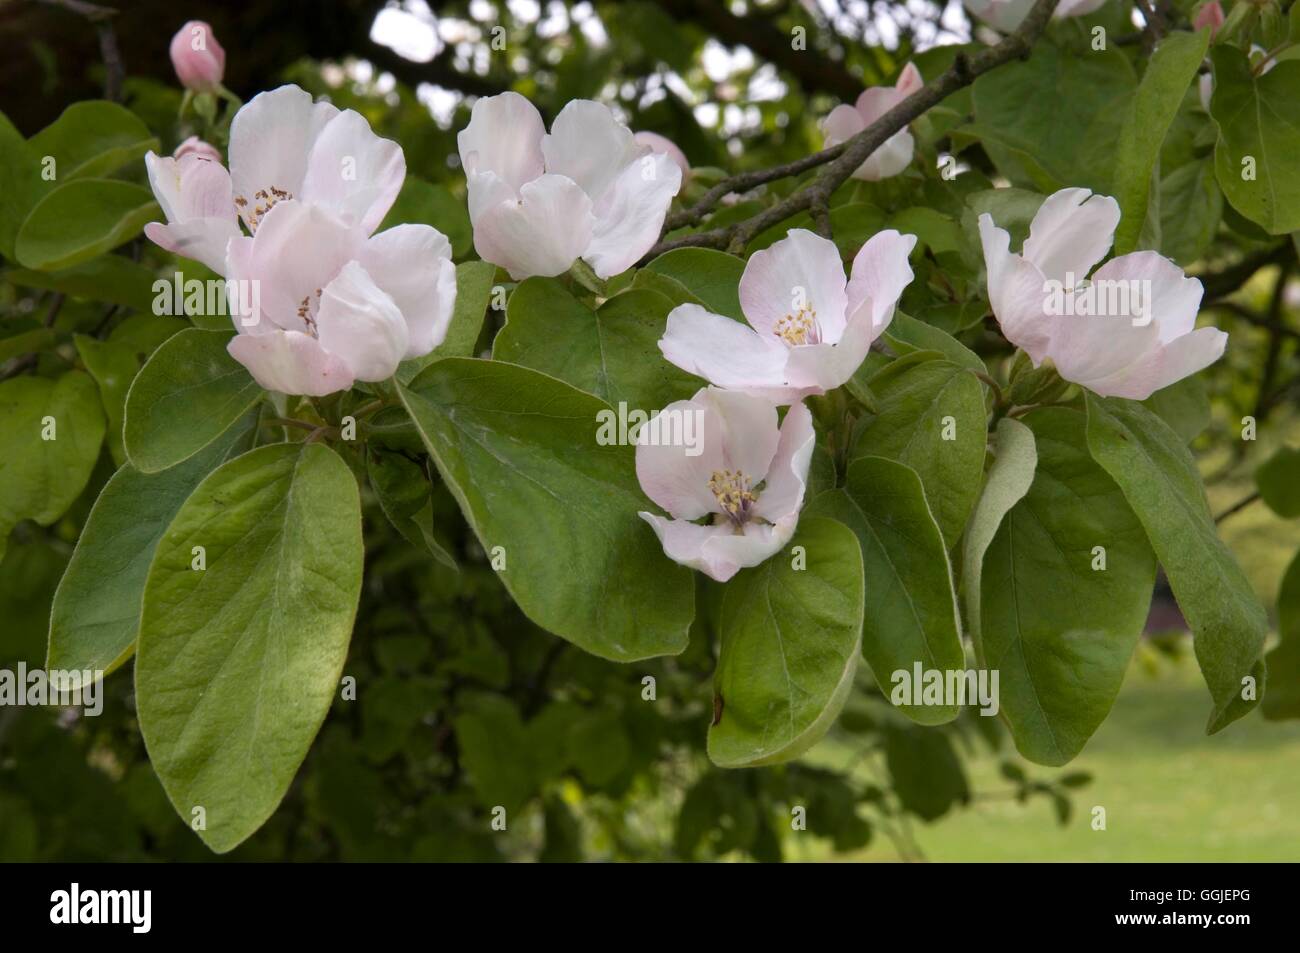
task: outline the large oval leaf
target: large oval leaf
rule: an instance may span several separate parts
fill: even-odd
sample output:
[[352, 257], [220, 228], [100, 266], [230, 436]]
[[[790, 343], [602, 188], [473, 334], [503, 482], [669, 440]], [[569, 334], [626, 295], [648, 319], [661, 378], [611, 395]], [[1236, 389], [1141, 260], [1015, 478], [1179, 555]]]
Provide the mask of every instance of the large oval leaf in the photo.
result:
[[82, 492], [96, 463], [105, 432], [105, 421], [95, 383], [83, 372], [70, 371], [56, 380], [23, 375], [0, 383], [0, 417], [5, 423], [0, 429], [0, 557], [3, 553], [11, 528], [25, 518], [48, 526], [60, 517]]
[[947, 547], [951, 548], [960, 536], [979, 491], [987, 434], [983, 388], [979, 380], [968, 370], [946, 360], [933, 359], [932, 352], [919, 351], [894, 361], [870, 379], [869, 386], [875, 401], [875, 413], [864, 418], [850, 457], [883, 456], [907, 465], [920, 475], [927, 497]]
[[58, 181], [65, 182], [75, 178], [105, 176], [131, 161], [141, 159], [149, 150], [158, 148], [158, 141], [137, 115], [119, 104], [105, 100], [89, 100], [74, 103], [66, 108], [58, 118], [31, 138], [28, 145], [35, 155], [53, 157], [56, 163], [54, 169]]
[[122, 466], [105, 485], [91, 510], [54, 597], [50, 618], [47, 668], [79, 672], [84, 670], [108, 673], [119, 667], [133, 652], [140, 619], [142, 594], [148, 570], [159, 539], [197, 484], [231, 454], [244, 447], [256, 419], [251, 413], [240, 427], [234, 427], [209, 447], [177, 466], [155, 474], [143, 474], [129, 464]]
[[125, 450], [132, 464], [142, 472], [152, 473], [174, 466], [209, 445], [239, 419], [264, 393], [254, 379], [225, 349], [232, 333], [189, 328], [167, 339], [151, 356], [135, 377], [127, 396], [123, 428]]
[[674, 303], [659, 292], [636, 287], [610, 298], [594, 311], [573, 296], [557, 279], [530, 278], [519, 285], [509, 300], [506, 324], [494, 342], [493, 357], [526, 366], [559, 378], [612, 404], [626, 403], [629, 408], [652, 412], [675, 400], [691, 398], [703, 382], [665, 361], [657, 346]]
[[42, 198], [31, 211], [15, 238], [15, 254], [19, 262], [27, 268], [47, 271], [71, 267], [112, 249], [136, 236], [146, 224], [160, 217], [161, 211], [150, 190], [131, 183], [109, 179], [77, 179], [58, 186]]
[[506, 560], [501, 579], [523, 611], [537, 624], [594, 654], [622, 662], [683, 651], [693, 613], [693, 590], [689, 571], [666, 560], [652, 530], [637, 517], [637, 511], [650, 508], [636, 481], [633, 447], [597, 443], [600, 415], [614, 413], [603, 401], [537, 371], [501, 362], [448, 357], [432, 366], [399, 391], [426, 447], [486, 551]]
[[[965, 669], [965, 653], [961, 643], [950, 564], [941, 533], [931, 513], [918, 475], [907, 466], [881, 457], [860, 457], [849, 466], [844, 487], [819, 494], [805, 513], [833, 517], [851, 528], [859, 538], [865, 570], [868, 605], [863, 622], [863, 653], [884, 695], [891, 697], [895, 673], [903, 672], [910, 681], [917, 662], [926, 670], [953, 671]], [[898, 708], [918, 723], [937, 724], [952, 720], [959, 713], [956, 705], [924, 705], [917, 699]]]
[[861, 640], [864, 599], [863, 558], [853, 531], [832, 519], [812, 517], [803, 519], [791, 546], [804, 548], [801, 555], [790, 547], [755, 568], [742, 571], [726, 585], [719, 625], [721, 644], [714, 686], [716, 715], [708, 735], [707, 747], [710, 760], [723, 767], [753, 766], [791, 760], [809, 749], [824, 735], [845, 702], [853, 681]]
[[[719, 251], [700, 248], [679, 248], [664, 253], [647, 264], [634, 280], [638, 286], [656, 288], [656, 278], [670, 279], [688, 292], [692, 299], [714, 312], [743, 321], [739, 300], [738, 285], [746, 263], [735, 256]], [[675, 301], [677, 296], [669, 294]]]
[[[1027, 413], [1022, 421], [1034, 432], [1038, 466], [1028, 493], [1008, 511], [984, 557], [980, 585], [980, 620], [976, 648], [982, 667], [998, 672], [1001, 710], [1019, 750], [1026, 758], [1043, 764], [1062, 765], [1075, 757], [1112, 707], [1147, 615], [1155, 574], [1155, 559], [1140, 524], [1113, 480], [1087, 455], [1084, 414], [1067, 408], [1045, 408]], [[1104, 547], [1105, 569], [1101, 567], [1095, 547]]]
[[1238, 562], [1218, 536], [1195, 462], [1180, 436], [1142, 404], [1117, 398], [1101, 399], [1088, 394], [1087, 443], [1094, 457], [1119, 485], [1144, 528], [1166, 574], [1179, 605], [1193, 633], [1195, 654], [1214, 701], [1207, 732], [1214, 733], [1255, 707], [1263, 687], [1264, 666], [1261, 657], [1268, 626], [1266, 614]]
[[[337, 691], [360, 593], [363, 553], [359, 494], [353, 473], [334, 452], [319, 444], [278, 444], [257, 449], [226, 463], [204, 480], [181, 508], [160, 541], [146, 580], [135, 672], [140, 724], [152, 763], [174, 807], [189, 824], [201, 815], [206, 826], [197, 832], [213, 851], [227, 852], [253, 833], [275, 811], [307, 752]], [[206, 569], [193, 569], [194, 547], [204, 547]]]

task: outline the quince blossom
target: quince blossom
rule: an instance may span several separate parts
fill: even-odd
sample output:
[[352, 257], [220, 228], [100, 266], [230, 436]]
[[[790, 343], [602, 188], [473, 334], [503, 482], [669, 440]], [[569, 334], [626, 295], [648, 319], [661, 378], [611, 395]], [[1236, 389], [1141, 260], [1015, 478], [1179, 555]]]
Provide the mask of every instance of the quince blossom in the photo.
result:
[[777, 408], [767, 400], [737, 392], [705, 387], [688, 400], [671, 403], [661, 414], [697, 414], [703, 439], [693, 455], [689, 446], [656, 443], [653, 419], [637, 434], [636, 473], [646, 495], [671, 515], [672, 519], [643, 511], [638, 514], [654, 528], [669, 559], [702, 572], [720, 582], [726, 582], [742, 568], [755, 566], [780, 551], [794, 535], [804, 498], [815, 437], [810, 411], [801, 403], [791, 406], [779, 428]]

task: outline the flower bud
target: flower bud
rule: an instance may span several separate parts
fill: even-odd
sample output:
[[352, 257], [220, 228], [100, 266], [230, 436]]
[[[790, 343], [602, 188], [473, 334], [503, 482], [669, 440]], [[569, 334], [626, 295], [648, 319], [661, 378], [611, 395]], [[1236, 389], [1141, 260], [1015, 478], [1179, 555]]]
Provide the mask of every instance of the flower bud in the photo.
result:
[[1225, 22], [1225, 17], [1221, 4], [1216, 0], [1212, 0], [1197, 11], [1193, 21], [1193, 29], [1198, 31], [1206, 27], [1210, 28], [1212, 40]]
[[187, 155], [193, 155], [199, 158], [219, 163], [223, 162], [221, 154], [216, 147], [204, 141], [197, 136], [190, 136], [177, 147], [173, 154], [173, 158], [179, 160]]
[[171, 59], [178, 78], [185, 88], [194, 92], [210, 92], [220, 85], [224, 76], [225, 52], [216, 39], [210, 26], [202, 21], [193, 20], [186, 23], [172, 38], [169, 50]]

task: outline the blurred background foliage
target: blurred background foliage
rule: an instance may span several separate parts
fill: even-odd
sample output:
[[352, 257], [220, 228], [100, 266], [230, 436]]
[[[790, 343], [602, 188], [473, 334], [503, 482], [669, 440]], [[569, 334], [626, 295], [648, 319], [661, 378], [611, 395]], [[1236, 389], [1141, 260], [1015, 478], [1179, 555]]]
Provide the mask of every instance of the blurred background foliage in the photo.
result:
[[[705, 611], [685, 655], [622, 667], [593, 658], [536, 628], [511, 603], [447, 492], [435, 485], [434, 508], [461, 571], [448, 570], [397, 532], [368, 497], [365, 588], [345, 675], [356, 678], [356, 701], [339, 699], [286, 800], [267, 825], [229, 857], [236, 860], [913, 859], [1295, 858], [1300, 728], [1252, 716], [1214, 739], [1199, 734], [1205, 700], [1176, 607], [1162, 592], [1112, 718], [1073, 766], [1051, 771], [1020, 760], [998, 721], [969, 712], [943, 728], [919, 728], [896, 714], [866, 672], [832, 735], [797, 764], [738, 772], [711, 768], [704, 755], [715, 647]], [[122, 98], [170, 150], [187, 135], [166, 45], [184, 19], [206, 19], [227, 51], [226, 85], [244, 99], [286, 81], [362, 113], [377, 131], [402, 143], [410, 176], [392, 220], [430, 220], [451, 237], [458, 261], [473, 257], [455, 141], [474, 97], [514, 88], [552, 118], [569, 98], [594, 97], [616, 106], [631, 127], [665, 134], [688, 154], [698, 189], [721, 173], [784, 163], [822, 147], [818, 119], [915, 58], [929, 79], [972, 34], [960, 3], [637, 0], [630, 2], [190, 2], [125, 1], [113, 23], [125, 70]], [[1295, 398], [1300, 389], [1300, 287], [1289, 280], [1296, 256], [1211, 197], [1199, 217], [1171, 190], [1166, 233], [1190, 244], [1173, 257], [1207, 277], [1219, 322], [1234, 334], [1226, 358], [1168, 400], [1191, 426], [1216, 512], [1252, 500], [1223, 521], [1223, 532], [1267, 604], [1274, 605], [1296, 543], [1295, 524], [1254, 501], [1256, 469], [1297, 434]], [[165, 800], [135, 724], [130, 672], [109, 676], [103, 716], [79, 719], [72, 710], [0, 709], [0, 859], [213, 860]], [[25, 137], [37, 133], [74, 101], [102, 96], [105, 77], [95, 28], [59, 4], [11, 1], [0, 8], [0, 109]], [[52, 527], [19, 524], [0, 567], [0, 667], [43, 664], [51, 598], [91, 504], [114, 468], [107, 449], [79, 502]], [[975, 129], [953, 133], [973, 112], [968, 88], [916, 124], [924, 162], [957, 151], [967, 170], [953, 185], [915, 168], [895, 181], [846, 186], [834, 204], [857, 208], [846, 235], [987, 183], [1015, 162], [1004, 143]], [[27, 330], [51, 293], [10, 269], [0, 292], [9, 334]], [[95, 333], [130, 311], [68, 293], [50, 331]], [[1004, 345], [958, 306], [926, 316], [983, 353]], [[1114, 0], [1088, 20], [1054, 25], [1058, 39], [1104, 23], [1115, 37], [1136, 35], [1128, 5]], [[1190, 98], [1165, 146], [1170, 169], [1201, 158]], [[918, 284], [975, 279], [979, 268], [938, 253]], [[126, 250], [152, 274], [171, 275], [174, 261], [140, 239]], [[1068, 109], [1091, 88], [1058, 91], [1024, 110]], [[791, 184], [780, 182], [718, 214], [743, 216]], [[1238, 439], [1245, 415], [1259, 420], [1258, 441]], [[1107, 807], [1108, 831], [1093, 831], [1093, 806]], [[492, 807], [506, 808], [508, 830], [492, 830]], [[922, 238], [940, 250], [944, 221]], [[143, 183], [139, 162], [119, 174]], [[701, 606], [717, 594], [701, 580]], [[402, 454], [400, 440], [374, 453]], [[504, 317], [489, 311], [488, 334]]]

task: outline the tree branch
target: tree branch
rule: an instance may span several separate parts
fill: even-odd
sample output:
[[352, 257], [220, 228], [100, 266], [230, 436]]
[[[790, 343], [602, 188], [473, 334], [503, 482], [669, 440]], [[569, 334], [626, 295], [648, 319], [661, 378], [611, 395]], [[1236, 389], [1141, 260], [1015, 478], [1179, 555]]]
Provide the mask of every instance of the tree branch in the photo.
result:
[[[800, 212], [828, 204], [831, 194], [877, 149], [911, 122], [955, 92], [969, 85], [979, 76], [1015, 59], [1027, 57], [1034, 43], [1042, 33], [1060, 0], [1039, 0], [1019, 28], [996, 45], [971, 56], [959, 54], [946, 72], [910, 96], [860, 133], [838, 146], [790, 164], [799, 171], [824, 163], [824, 167], [814, 180], [770, 208], [748, 219], [726, 226], [659, 242], [642, 261], [677, 247], [708, 247], [740, 252], [753, 237], [766, 229]], [[731, 178], [714, 187], [690, 212], [699, 207], [715, 193], [723, 194], [736, 188], [736, 181], [770, 181], [781, 176], [770, 170]]]
[[78, 14], [94, 25], [98, 36], [101, 55], [105, 68], [104, 89], [104, 99], [120, 103], [122, 96], [122, 89], [125, 72], [112, 21], [119, 11], [115, 8], [78, 0], [37, 0], [47, 5], [61, 7]]

